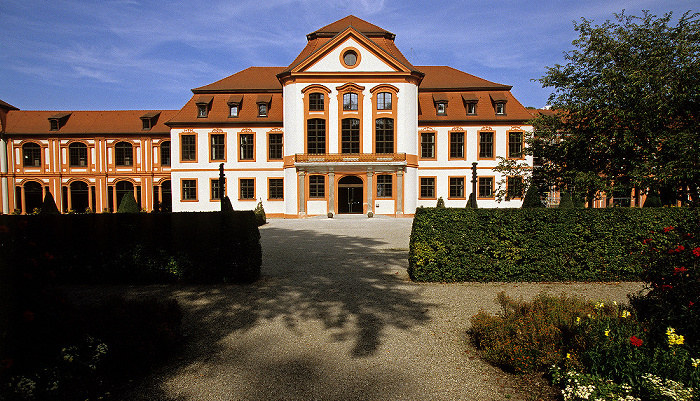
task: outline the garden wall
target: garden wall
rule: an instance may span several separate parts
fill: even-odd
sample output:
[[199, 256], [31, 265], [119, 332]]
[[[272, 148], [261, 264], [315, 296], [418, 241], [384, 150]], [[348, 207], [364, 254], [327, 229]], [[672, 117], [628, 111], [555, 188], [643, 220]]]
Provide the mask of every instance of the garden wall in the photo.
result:
[[192, 282], [251, 282], [259, 277], [262, 260], [259, 230], [252, 210], [232, 212], [149, 214], [109, 214], [0, 216], [0, 255], [14, 267], [14, 273], [65, 282], [140, 282], [153, 283], [177, 281]]
[[643, 241], [648, 237], [650, 232], [672, 226], [698, 224], [699, 211], [683, 208], [538, 209], [469, 209], [419, 208], [416, 212], [411, 233], [408, 270], [411, 280], [441, 282], [470, 281], [600, 281], [639, 280], [643, 274], [639, 253], [644, 249]]

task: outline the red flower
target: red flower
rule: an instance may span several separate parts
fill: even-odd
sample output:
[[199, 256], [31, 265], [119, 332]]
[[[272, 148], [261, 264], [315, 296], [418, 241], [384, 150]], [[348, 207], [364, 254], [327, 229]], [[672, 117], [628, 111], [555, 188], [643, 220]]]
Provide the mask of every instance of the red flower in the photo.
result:
[[673, 288], [673, 285], [665, 284], [663, 286], [662, 284], [661, 290], [663, 291], [668, 290]]
[[23, 315], [24, 320], [27, 321], [33, 321], [34, 319], [34, 313], [30, 311], [25, 311]]
[[666, 232], [664, 233], [674, 230], [674, 227], [670, 226], [666, 227], [663, 230], [663, 232]]
[[694, 304], [694, 302], [693, 301], [689, 301], [688, 307], [692, 307]]
[[685, 267], [681, 267], [679, 268], [674, 268], [674, 272], [673, 274], [675, 275], [679, 273], [683, 273], [688, 271]]
[[699, 257], [700, 257], [700, 247], [696, 247], [698, 248], [693, 249], [693, 251], [692, 251], [694, 256]]
[[642, 244], [646, 245], [647, 244], [653, 241], [652, 240], [651, 238], [650, 238], [646, 238], [648, 239], [644, 239], [642, 242]]
[[638, 338], [637, 337], [633, 335], [634, 336], [630, 337], [630, 341], [634, 346], [639, 347], [643, 344], [643, 340]]

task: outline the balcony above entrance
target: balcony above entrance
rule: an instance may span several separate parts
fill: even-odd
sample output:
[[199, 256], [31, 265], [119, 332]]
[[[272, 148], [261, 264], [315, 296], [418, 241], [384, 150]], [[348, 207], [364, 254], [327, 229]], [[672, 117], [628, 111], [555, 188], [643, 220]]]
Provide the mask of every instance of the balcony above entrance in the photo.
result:
[[402, 167], [407, 165], [407, 158], [405, 153], [383, 154], [370, 154], [365, 153], [361, 154], [298, 154], [294, 155], [294, 164], [297, 168], [318, 167], [354, 167], [358, 168], [374, 166], [381, 167]]

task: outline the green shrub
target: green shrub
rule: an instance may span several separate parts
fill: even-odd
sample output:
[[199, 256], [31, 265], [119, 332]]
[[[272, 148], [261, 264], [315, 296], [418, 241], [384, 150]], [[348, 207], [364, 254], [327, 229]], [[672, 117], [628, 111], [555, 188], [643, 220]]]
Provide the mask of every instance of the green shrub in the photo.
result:
[[647, 208], [648, 207], [661, 207], [663, 206], [659, 195], [658, 192], [654, 191], [650, 191], [647, 195], [647, 196], [643, 205], [643, 207]]
[[540, 197], [538, 188], [535, 184], [531, 184], [527, 190], [523, 201], [522, 208], [545, 208], [545, 206], [542, 202]]
[[574, 208], [574, 204], [573, 199], [571, 193], [567, 191], [563, 191], [561, 194], [560, 201], [558, 207], [558, 208], [565, 209], [572, 209]]
[[452, 282], [457, 281], [585, 281], [638, 280], [644, 275], [642, 263], [636, 255], [645, 247], [646, 233], [660, 226], [677, 225], [681, 222], [697, 221], [699, 211], [681, 208], [540, 209], [483, 209], [417, 208], [414, 218], [409, 249], [409, 276], [416, 281]]
[[35, 214], [49, 215], [53, 215], [60, 214], [52, 194], [47, 191], [42, 203], [41, 207], [38, 213], [35, 212]]
[[256, 217], [256, 221], [258, 226], [262, 226], [262, 225], [266, 224], [266, 216], [265, 211], [263, 207], [262, 201], [259, 201], [259, 202], [254, 210], [254, 213]]
[[471, 194], [470, 192], [469, 198], [467, 203], [466, 208], [471, 208], [475, 209], [478, 208], [476, 197], [475, 193], [473, 191]]
[[439, 197], [437, 201], [436, 207], [439, 208], [445, 208], [445, 204], [443, 198], [441, 197]]
[[124, 194], [118, 207], [117, 213], [138, 213], [141, 211], [137, 203], [132, 191], [128, 191], [128, 192]]

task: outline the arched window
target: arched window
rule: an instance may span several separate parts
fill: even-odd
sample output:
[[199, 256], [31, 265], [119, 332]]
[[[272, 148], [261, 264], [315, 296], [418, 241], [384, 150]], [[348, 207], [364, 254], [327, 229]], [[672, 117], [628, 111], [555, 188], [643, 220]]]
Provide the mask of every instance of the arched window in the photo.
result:
[[324, 95], [321, 93], [311, 93], [309, 96], [309, 111], [323, 111], [324, 109]]
[[[116, 208], [118, 208], [121, 203], [122, 199], [125, 194], [130, 192], [133, 193], [134, 191], [134, 185], [129, 181], [119, 181], [115, 184], [116, 196]], [[137, 194], [133, 194], [138, 204], [139, 200]]]
[[78, 142], [74, 142], [69, 145], [69, 163], [71, 167], [83, 167], [87, 166], [87, 156], [88, 154], [86, 145], [82, 143]]
[[326, 154], [326, 121], [323, 119], [309, 119], [307, 122], [307, 153], [312, 154]]
[[170, 141], [166, 141], [161, 143], [160, 148], [161, 152], [160, 157], [162, 166], [170, 166], [171, 164], [171, 149], [170, 147], [171, 143]]
[[127, 142], [118, 142], [115, 146], [115, 162], [116, 166], [133, 166], [133, 152], [132, 145]]
[[89, 189], [88, 185], [84, 182], [80, 181], [75, 181], [70, 184], [71, 199], [71, 203], [70, 208], [76, 212], [80, 213], [84, 213], [89, 207]]
[[343, 110], [358, 110], [358, 94], [356, 93], [345, 93], [343, 96]]
[[22, 146], [23, 156], [23, 165], [26, 166], [38, 167], [41, 166], [41, 148], [38, 144], [34, 143], [26, 143]]
[[353, 118], [347, 118], [342, 120], [341, 145], [341, 153], [349, 154], [354, 153], [360, 153], [360, 120]]
[[41, 184], [33, 181], [29, 181], [24, 184], [24, 200], [25, 208], [24, 213], [28, 214], [33, 213], [36, 208], [41, 208], [43, 201], [43, 189]]
[[375, 141], [375, 149], [376, 153], [394, 153], [394, 120], [389, 118], [380, 118], [376, 120]]

